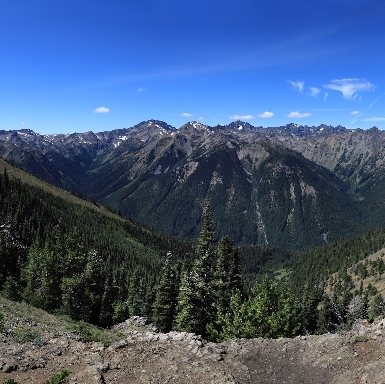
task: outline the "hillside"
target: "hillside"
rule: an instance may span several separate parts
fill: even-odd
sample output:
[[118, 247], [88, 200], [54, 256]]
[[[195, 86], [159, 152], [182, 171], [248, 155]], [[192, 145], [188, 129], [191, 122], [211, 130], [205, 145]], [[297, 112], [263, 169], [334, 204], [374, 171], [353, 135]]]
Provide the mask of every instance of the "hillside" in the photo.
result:
[[[155, 308], [162, 284], [167, 289], [172, 289], [172, 309], [168, 321], [171, 325], [175, 314], [175, 307], [182, 278], [192, 266], [197, 256], [195, 246], [191, 243], [160, 234], [122, 217], [103, 207], [52, 186], [27, 174], [3, 161], [4, 168], [0, 174], [0, 290], [7, 298], [17, 301], [22, 300], [53, 313], [61, 313], [77, 319], [108, 327], [133, 315], [157, 316]], [[285, 264], [290, 257], [288, 253], [275, 248], [250, 246], [234, 249], [230, 239], [224, 242], [226, 246], [220, 252], [222, 239], [216, 251], [216, 239], [210, 237], [209, 246], [213, 267], [218, 253], [223, 252], [228, 260], [222, 262], [225, 273], [234, 272], [237, 286], [243, 292], [243, 285], [252, 286], [257, 277], [269, 273]], [[168, 284], [161, 281], [167, 273], [172, 273]], [[231, 270], [229, 261], [232, 257], [236, 262]], [[157, 309], [164, 309], [160, 301]]]
[[[19, 384], [43, 384], [47, 379], [63, 369], [69, 369], [69, 383], [106, 384], [129, 382], [158, 384], [165, 382], [179, 384], [233, 383], [242, 384], [267, 383], [308, 384], [350, 384], [354, 382], [380, 383], [383, 379], [385, 364], [383, 357], [385, 350], [385, 330], [383, 321], [371, 325], [366, 322], [358, 321], [352, 331], [318, 336], [305, 336], [289, 339], [268, 340], [264, 339], [237, 339], [218, 344], [210, 343], [193, 334], [173, 332], [166, 334], [157, 332], [150, 326], [146, 326], [140, 318], [128, 320], [111, 330], [101, 333], [98, 329], [89, 327], [87, 333], [86, 328], [36, 309], [22, 304], [10, 302], [0, 296], [0, 308], [5, 314], [5, 331], [0, 334], [0, 383], [12, 378]], [[88, 341], [92, 338], [103, 341]]]
[[[207, 207], [195, 249], [188, 243], [158, 234], [105, 208], [41, 181], [2, 161], [4, 168], [0, 175], [0, 219], [1, 309], [5, 314], [5, 333], [1, 333], [2, 353], [0, 380], [11, 378], [26, 380], [29, 376], [38, 383], [64, 368], [70, 369], [72, 382], [118, 382], [122, 380], [134, 382], [207, 382], [207, 377], [216, 382], [252, 383], [258, 380], [264, 382], [309, 383], [309, 374], [317, 378], [313, 383], [351, 382], [357, 378], [375, 380], [383, 374], [382, 356], [385, 348], [382, 336], [383, 323], [377, 320], [385, 313], [381, 291], [384, 268], [382, 249], [385, 245], [384, 230], [377, 230], [293, 256], [276, 248], [248, 246], [236, 248], [229, 238], [223, 238], [216, 244], [214, 222]], [[275, 173], [282, 182], [272, 186], [273, 191], [289, 182], [295, 188], [295, 178], [288, 179], [288, 169], [295, 169], [309, 162], [296, 152], [261, 143], [267, 154], [258, 177]], [[173, 330], [166, 334], [125, 319], [134, 315], [148, 316], [162, 329]], [[324, 179], [335, 183], [338, 194], [339, 181], [328, 171], [322, 170]], [[309, 176], [303, 171], [299, 184], [311, 196], [314, 190], [303, 186]], [[281, 280], [277, 283], [261, 276], [278, 272]], [[314, 336], [327, 331], [338, 331], [338, 334]], [[292, 166], [279, 174], [283, 162]], [[363, 280], [362, 290], [351, 282]], [[86, 323], [91, 322], [105, 328], [97, 328]], [[212, 342], [207, 341], [191, 332], [196, 332]], [[43, 309], [62, 317], [48, 315]], [[378, 319], [371, 325], [366, 319]], [[116, 324], [111, 333], [107, 327]], [[314, 187], [321, 191], [321, 182]], [[42, 308], [28, 307], [26, 303]]]
[[[76, 318], [102, 324], [112, 323], [113, 306], [131, 294], [132, 298], [141, 292], [141, 296], [136, 303], [146, 311], [153, 301], [150, 293], [156, 284], [159, 269], [163, 263], [167, 252], [172, 252], [176, 258], [181, 260], [192, 251], [191, 244], [158, 234], [145, 228], [134, 222], [125, 219], [100, 206], [53, 187], [7, 164], [1, 163], [5, 166], [0, 175], [0, 285], [15, 300], [22, 298], [35, 305], [50, 311], [62, 311]], [[137, 283], [129, 291], [129, 285], [136, 279]]]
[[247, 123], [235, 122], [226, 126], [211, 127], [195, 122], [190, 122], [177, 129], [157, 120], [148, 120], [133, 127], [98, 133], [89, 132], [64, 135], [40, 135], [30, 130], [0, 131], [0, 155], [31, 173], [66, 190], [111, 207], [115, 210], [163, 233], [184, 238], [194, 239], [198, 236], [205, 205], [210, 202], [219, 237], [229, 235], [238, 244], [273, 245], [292, 251], [305, 250], [385, 226], [385, 204], [383, 198], [384, 180], [383, 167], [385, 134], [375, 128], [365, 131], [323, 125], [312, 127], [289, 124], [283, 127], [254, 127]]

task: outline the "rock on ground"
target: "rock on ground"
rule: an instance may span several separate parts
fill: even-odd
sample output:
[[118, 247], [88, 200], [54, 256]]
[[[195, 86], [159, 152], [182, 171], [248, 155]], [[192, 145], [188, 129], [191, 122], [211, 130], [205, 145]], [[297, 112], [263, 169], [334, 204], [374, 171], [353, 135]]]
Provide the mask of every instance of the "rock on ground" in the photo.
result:
[[100, 343], [82, 341], [78, 335], [70, 332], [63, 332], [59, 335], [45, 334], [43, 342], [16, 343], [10, 335], [2, 334], [0, 340], [0, 384], [11, 377], [19, 383], [42, 383], [55, 373], [65, 368], [70, 370], [70, 383], [83, 384], [137, 383], [214, 384], [294, 383], [319, 384], [336, 383], [340, 384], [363, 383], [375, 384], [385, 383], [385, 321], [370, 324], [364, 321], [358, 321], [350, 332], [338, 334], [328, 334], [320, 336], [303, 336], [292, 339], [238, 339], [218, 344], [208, 342], [195, 334], [179, 332], [159, 333], [154, 327], [139, 323], [136, 329], [131, 319], [114, 329], [122, 333], [122, 339], [107, 347]]

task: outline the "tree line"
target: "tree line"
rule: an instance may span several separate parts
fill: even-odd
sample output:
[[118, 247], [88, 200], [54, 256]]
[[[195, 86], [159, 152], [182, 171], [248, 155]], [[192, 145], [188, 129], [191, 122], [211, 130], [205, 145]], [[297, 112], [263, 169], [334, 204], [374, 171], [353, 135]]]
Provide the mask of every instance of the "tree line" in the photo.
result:
[[[154, 233], [129, 220], [102, 214], [78, 204], [70, 203], [43, 190], [23, 183], [4, 172], [0, 176], [0, 285], [2, 294], [13, 300], [22, 300], [53, 313], [66, 314], [77, 320], [87, 321], [102, 326], [110, 326], [134, 315], [146, 316], [162, 331], [176, 330], [198, 333], [210, 340], [220, 341], [236, 337], [290, 337], [301, 334], [320, 333], [335, 329], [339, 319], [336, 307], [337, 299], [325, 297], [323, 283], [328, 270], [337, 270], [342, 260], [333, 254], [341, 252], [342, 246], [335, 245], [294, 257], [275, 248], [236, 247], [227, 235], [217, 243], [210, 205], [205, 211], [199, 236], [193, 248], [191, 243]], [[384, 237], [373, 235], [362, 237], [362, 247], [351, 254], [351, 260], [359, 259], [365, 252], [383, 244]], [[292, 269], [288, 282], [278, 282], [273, 279], [274, 269], [285, 268], [288, 272], [291, 265]], [[383, 270], [383, 264], [377, 263], [375, 268]], [[353, 240], [352, 249], [360, 243]], [[329, 259], [322, 256], [322, 252], [327, 252]], [[339, 297], [345, 292], [341, 287]], [[341, 303], [347, 303], [347, 295]]]

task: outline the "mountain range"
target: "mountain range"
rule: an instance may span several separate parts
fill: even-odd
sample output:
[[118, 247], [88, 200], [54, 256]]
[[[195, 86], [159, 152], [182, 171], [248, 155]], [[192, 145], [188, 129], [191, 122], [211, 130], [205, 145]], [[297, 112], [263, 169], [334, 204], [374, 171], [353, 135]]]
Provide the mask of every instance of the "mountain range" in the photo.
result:
[[238, 121], [225, 126], [212, 127], [196, 122], [190, 122], [177, 129], [162, 121], [150, 120], [128, 128], [96, 133], [91, 132], [50, 135], [41, 135], [30, 130], [0, 131], [0, 156], [19, 167], [48, 182], [116, 210], [155, 229], [171, 235], [188, 238], [197, 238], [205, 206], [210, 203], [218, 237], [228, 235], [238, 244], [274, 245], [291, 251], [303, 250], [385, 226], [384, 183], [385, 133], [375, 127], [365, 130], [323, 125], [312, 127], [294, 124], [278, 127], [262, 128]]

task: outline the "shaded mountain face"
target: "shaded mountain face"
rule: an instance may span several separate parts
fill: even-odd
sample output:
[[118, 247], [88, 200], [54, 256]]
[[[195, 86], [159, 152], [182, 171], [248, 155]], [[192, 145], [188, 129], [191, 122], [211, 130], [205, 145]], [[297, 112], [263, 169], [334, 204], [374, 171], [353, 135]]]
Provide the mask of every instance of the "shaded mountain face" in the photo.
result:
[[192, 238], [197, 236], [205, 206], [210, 202], [219, 237], [229, 235], [238, 243], [270, 244], [294, 251], [316, 246], [385, 225], [385, 208], [382, 197], [385, 178], [383, 172], [385, 133], [375, 128], [366, 131], [327, 126], [309, 127], [292, 124], [282, 127], [270, 128], [254, 127], [247, 123], [235, 122], [225, 126], [210, 127], [193, 121], [177, 129], [159, 121], [150, 120], [129, 128], [107, 132], [60, 135], [39, 135], [29, 130], [13, 131], [0, 131], [0, 155], [41, 178], [107, 205], [156, 229], [173, 235]]

